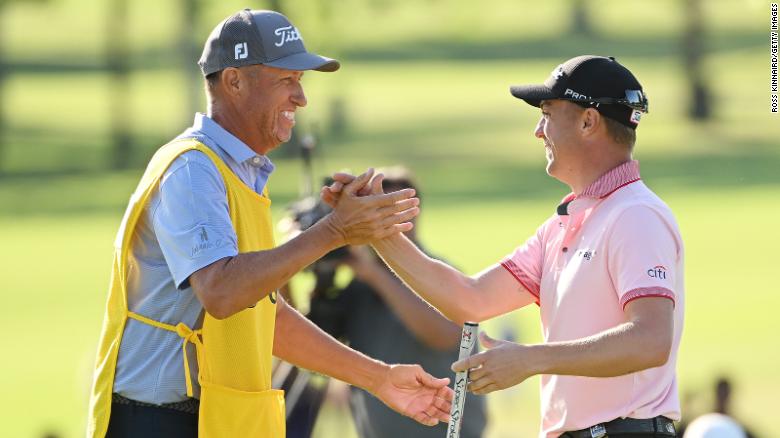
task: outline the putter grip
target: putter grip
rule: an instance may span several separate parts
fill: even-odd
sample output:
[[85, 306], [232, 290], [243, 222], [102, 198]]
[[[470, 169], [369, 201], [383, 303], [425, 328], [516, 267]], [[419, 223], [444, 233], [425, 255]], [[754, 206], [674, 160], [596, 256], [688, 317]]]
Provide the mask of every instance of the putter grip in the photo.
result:
[[[466, 396], [468, 379], [468, 370], [456, 373], [454, 384], [454, 396], [451, 409], [446, 438], [459, 438]], [[470, 356], [477, 338], [478, 332], [478, 323], [466, 322], [463, 327], [462, 335], [460, 345], [458, 360], [462, 360]]]

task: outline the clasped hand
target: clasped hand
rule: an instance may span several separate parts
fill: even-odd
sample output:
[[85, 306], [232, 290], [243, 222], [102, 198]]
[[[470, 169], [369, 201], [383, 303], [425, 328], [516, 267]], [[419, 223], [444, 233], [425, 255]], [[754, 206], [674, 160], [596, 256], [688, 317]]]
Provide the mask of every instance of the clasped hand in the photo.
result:
[[532, 361], [534, 357], [532, 347], [507, 341], [493, 339], [483, 332], [480, 332], [480, 340], [485, 350], [462, 360], [455, 362], [452, 366], [452, 370], [456, 372], [469, 370], [469, 383], [468, 388], [472, 393], [482, 395], [516, 385], [536, 374]]
[[414, 197], [415, 192], [412, 188], [384, 194], [381, 188], [382, 174], [375, 176], [373, 168], [356, 177], [345, 174], [336, 174], [334, 184], [328, 187], [323, 187], [321, 194], [323, 200], [335, 210], [326, 218], [328, 227], [340, 235], [343, 244], [357, 245], [384, 238], [396, 233], [409, 231], [414, 225], [409, 221], [419, 214], [419, 199]]
[[441, 422], [449, 422], [449, 413], [454, 393], [448, 386], [450, 378], [435, 378], [426, 372], [418, 365], [390, 365], [378, 386], [370, 391], [386, 404], [395, 410], [425, 425], [433, 426]]

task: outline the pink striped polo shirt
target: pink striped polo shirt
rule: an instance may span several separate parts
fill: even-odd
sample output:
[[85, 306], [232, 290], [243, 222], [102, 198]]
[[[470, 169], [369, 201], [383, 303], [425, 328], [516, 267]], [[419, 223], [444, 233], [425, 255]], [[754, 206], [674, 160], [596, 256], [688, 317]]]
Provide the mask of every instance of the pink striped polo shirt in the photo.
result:
[[683, 268], [683, 245], [677, 224], [668, 206], [640, 181], [638, 161], [629, 161], [609, 171], [578, 195], [569, 194], [558, 208], [558, 212], [540, 226], [534, 235], [502, 261], [502, 265], [533, 295], [540, 307], [542, 328], [545, 342], [568, 341], [596, 334], [626, 322], [624, 308], [628, 302], [645, 297], [663, 297], [674, 301], [674, 340], [669, 360], [665, 365], [617, 377], [605, 378], [553, 375], [541, 375], [541, 405], [542, 413], [540, 437], [554, 438], [566, 431], [582, 429], [620, 417], [649, 418], [662, 415], [678, 421], [680, 414], [675, 366], [682, 331], [684, 304]]

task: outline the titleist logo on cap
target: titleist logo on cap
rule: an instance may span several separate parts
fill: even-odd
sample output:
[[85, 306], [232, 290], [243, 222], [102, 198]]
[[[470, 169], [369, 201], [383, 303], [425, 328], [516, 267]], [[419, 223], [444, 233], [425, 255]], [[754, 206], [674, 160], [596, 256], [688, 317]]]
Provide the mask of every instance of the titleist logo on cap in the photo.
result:
[[287, 42], [296, 41], [301, 39], [299, 31], [295, 27], [291, 26], [284, 26], [286, 27], [277, 28], [273, 33], [280, 38], [275, 44], [276, 47], [281, 47]]

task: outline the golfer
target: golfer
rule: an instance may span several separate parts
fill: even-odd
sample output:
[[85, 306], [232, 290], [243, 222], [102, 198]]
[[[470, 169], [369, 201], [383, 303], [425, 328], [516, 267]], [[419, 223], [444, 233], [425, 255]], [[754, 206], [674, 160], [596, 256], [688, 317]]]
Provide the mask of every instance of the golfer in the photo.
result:
[[[513, 386], [536, 374], [541, 375], [541, 437], [656, 437], [676, 435], [672, 421], [680, 418], [675, 366], [683, 323], [684, 296], [683, 277], [683, 243], [671, 209], [641, 181], [638, 162], [632, 160], [636, 128], [649, 107], [641, 85], [631, 72], [611, 57], [579, 56], [556, 67], [544, 84], [512, 87], [511, 94], [542, 110], [534, 135], [543, 143], [547, 161], [546, 173], [567, 185], [571, 191], [530, 238], [504, 259], [471, 278], [444, 263], [427, 256], [400, 233], [372, 243], [384, 259], [411, 288], [455, 322], [482, 321], [534, 303], [540, 307], [544, 344], [528, 345], [496, 340], [484, 335], [481, 340], [487, 350], [452, 365], [455, 371], [471, 369], [469, 390], [480, 395]], [[339, 206], [341, 185], [354, 181], [350, 175], [336, 175], [337, 183], [322, 190], [328, 202]], [[371, 193], [382, 192], [374, 180]]]

